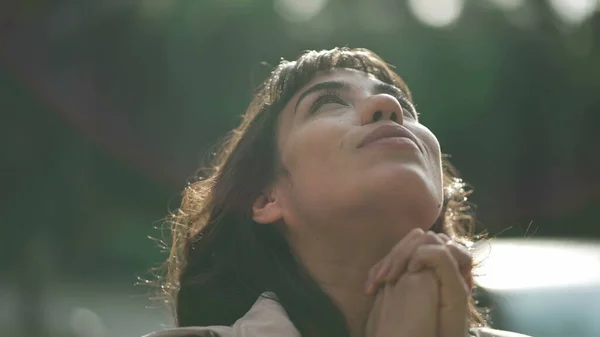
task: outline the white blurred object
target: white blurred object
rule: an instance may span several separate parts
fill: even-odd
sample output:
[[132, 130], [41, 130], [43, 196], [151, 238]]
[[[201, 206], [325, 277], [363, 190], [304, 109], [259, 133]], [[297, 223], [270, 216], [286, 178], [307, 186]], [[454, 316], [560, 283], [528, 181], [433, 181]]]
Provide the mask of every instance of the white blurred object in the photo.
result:
[[329, 0], [304, 0], [300, 1], [296, 0], [274, 0], [274, 9], [282, 18], [290, 22], [302, 22], [310, 20], [320, 13], [327, 4]]
[[409, 0], [408, 4], [410, 9], [418, 20], [428, 25], [436, 27], [444, 27], [450, 25], [456, 21], [457, 21], [461, 14], [464, 6], [464, 0]]
[[106, 330], [99, 315], [88, 309], [79, 307], [80, 308], [74, 308], [70, 316], [69, 320], [70, 326], [74, 336], [81, 337], [106, 337], [105, 329]]
[[564, 22], [568, 24], [577, 25], [581, 23], [593, 15], [594, 11], [600, 7], [600, 1], [596, 0], [549, 0], [552, 9], [557, 16]]
[[600, 258], [600, 242], [563, 239], [529, 239], [496, 239], [476, 244], [473, 249], [475, 262], [481, 262], [481, 267], [476, 270], [475, 282], [485, 290], [485, 295], [491, 303], [492, 313], [495, 322], [500, 322], [502, 329], [521, 332], [535, 337], [600, 337]]
[[567, 287], [600, 284], [600, 245], [589, 242], [558, 240], [541, 240], [525, 239], [505, 240], [495, 239], [490, 242], [485, 242], [475, 245], [474, 252], [477, 261], [481, 261], [481, 267], [475, 272], [481, 276], [476, 277], [477, 284], [486, 289], [525, 289], [555, 287]]

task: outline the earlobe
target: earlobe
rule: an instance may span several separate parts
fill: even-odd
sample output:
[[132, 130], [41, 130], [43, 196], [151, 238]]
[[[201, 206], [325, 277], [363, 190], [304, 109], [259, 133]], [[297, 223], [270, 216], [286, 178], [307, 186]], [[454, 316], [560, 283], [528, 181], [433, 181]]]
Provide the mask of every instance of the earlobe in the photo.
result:
[[252, 207], [252, 216], [253, 220], [259, 223], [264, 224], [268, 224], [276, 222], [282, 218], [282, 213], [280, 205], [276, 196], [269, 192], [263, 192], [255, 201]]

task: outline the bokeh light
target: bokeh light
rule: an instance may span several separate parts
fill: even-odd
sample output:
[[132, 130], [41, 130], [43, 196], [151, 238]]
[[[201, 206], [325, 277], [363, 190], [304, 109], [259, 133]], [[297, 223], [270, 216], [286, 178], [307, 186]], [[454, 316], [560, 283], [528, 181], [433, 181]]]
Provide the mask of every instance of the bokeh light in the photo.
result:
[[[169, 254], [147, 236], [170, 242], [167, 230], [159, 231], [168, 212], [177, 210], [182, 189], [205, 164], [228, 131], [237, 126], [258, 85], [281, 58], [292, 59], [305, 50], [344, 46], [369, 48], [385, 58], [408, 83], [425, 125], [431, 130], [475, 193], [468, 199], [476, 205], [477, 232], [488, 232], [495, 242], [478, 281], [490, 294], [549, 293], [548, 300], [561, 302], [550, 313], [537, 303], [536, 309], [508, 300], [511, 313], [542, 328], [572, 313], [574, 327], [596, 320], [585, 315], [600, 313], [600, 307], [563, 306], [573, 286], [597, 283], [595, 295], [600, 296], [599, 255], [593, 248], [571, 249], [564, 243], [572, 238], [599, 239], [598, 211], [600, 207], [600, 159], [596, 134], [600, 120], [600, 24], [599, 0], [401, 0], [191, 0], [94, 1], [66, 0], [46, 2], [25, 1], [21, 6], [0, 6], [3, 36], [0, 48], [0, 99], [2, 147], [1, 211], [5, 223], [0, 298], [0, 336], [25, 337], [75, 336], [80, 337], [142, 336], [172, 322], [148, 283], [135, 287], [138, 278], [155, 280], [153, 270]], [[523, 328], [514, 330], [538, 337], [600, 336], [600, 325], [589, 333], [536, 334]], [[536, 227], [535, 237], [549, 240], [547, 244], [531, 246], [528, 223]], [[516, 326], [501, 308], [502, 323], [509, 329]], [[514, 238], [515, 242], [502, 246], [499, 241]]]
[[552, 9], [557, 16], [564, 22], [568, 24], [575, 25], [580, 24], [591, 16], [598, 7], [600, 7], [600, 2], [596, 0], [549, 0]]
[[97, 314], [90, 310], [86, 308], [79, 307], [72, 310], [70, 317], [70, 327], [74, 336], [83, 337], [106, 337], [106, 329], [101, 319]]
[[409, 0], [409, 7], [418, 20], [427, 25], [438, 27], [442, 27], [450, 25], [459, 19], [463, 9], [464, 4], [464, 0]]
[[475, 247], [477, 259], [483, 262], [477, 273], [477, 283], [484, 288], [492, 290], [515, 290], [549, 288], [571, 287], [600, 284], [600, 247], [582, 242], [564, 242], [549, 240], [531, 240], [527, 241], [519, 240], [503, 240], [499, 242], [483, 243]]
[[304, 22], [310, 20], [320, 13], [327, 4], [329, 0], [304, 0], [300, 1], [294, 0], [274, 0], [274, 9], [284, 20], [291, 22]]

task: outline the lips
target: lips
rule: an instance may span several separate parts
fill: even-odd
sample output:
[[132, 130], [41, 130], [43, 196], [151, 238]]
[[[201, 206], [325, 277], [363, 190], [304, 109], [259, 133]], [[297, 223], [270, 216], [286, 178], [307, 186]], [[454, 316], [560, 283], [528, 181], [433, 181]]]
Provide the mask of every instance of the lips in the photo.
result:
[[416, 137], [409, 131], [401, 125], [383, 125], [373, 130], [368, 134], [365, 137], [360, 143], [358, 147], [359, 148], [363, 147], [371, 143], [381, 139], [398, 137], [405, 138], [409, 139], [417, 145]]

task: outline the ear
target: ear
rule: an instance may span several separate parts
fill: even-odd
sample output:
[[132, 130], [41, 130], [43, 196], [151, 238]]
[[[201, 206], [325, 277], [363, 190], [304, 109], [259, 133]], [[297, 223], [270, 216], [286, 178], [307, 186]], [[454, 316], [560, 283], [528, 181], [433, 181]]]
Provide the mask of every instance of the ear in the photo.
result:
[[260, 194], [253, 204], [252, 209], [252, 216], [253, 220], [259, 223], [264, 224], [268, 224], [273, 223], [281, 219], [283, 215], [281, 204], [273, 190], [270, 189]]

